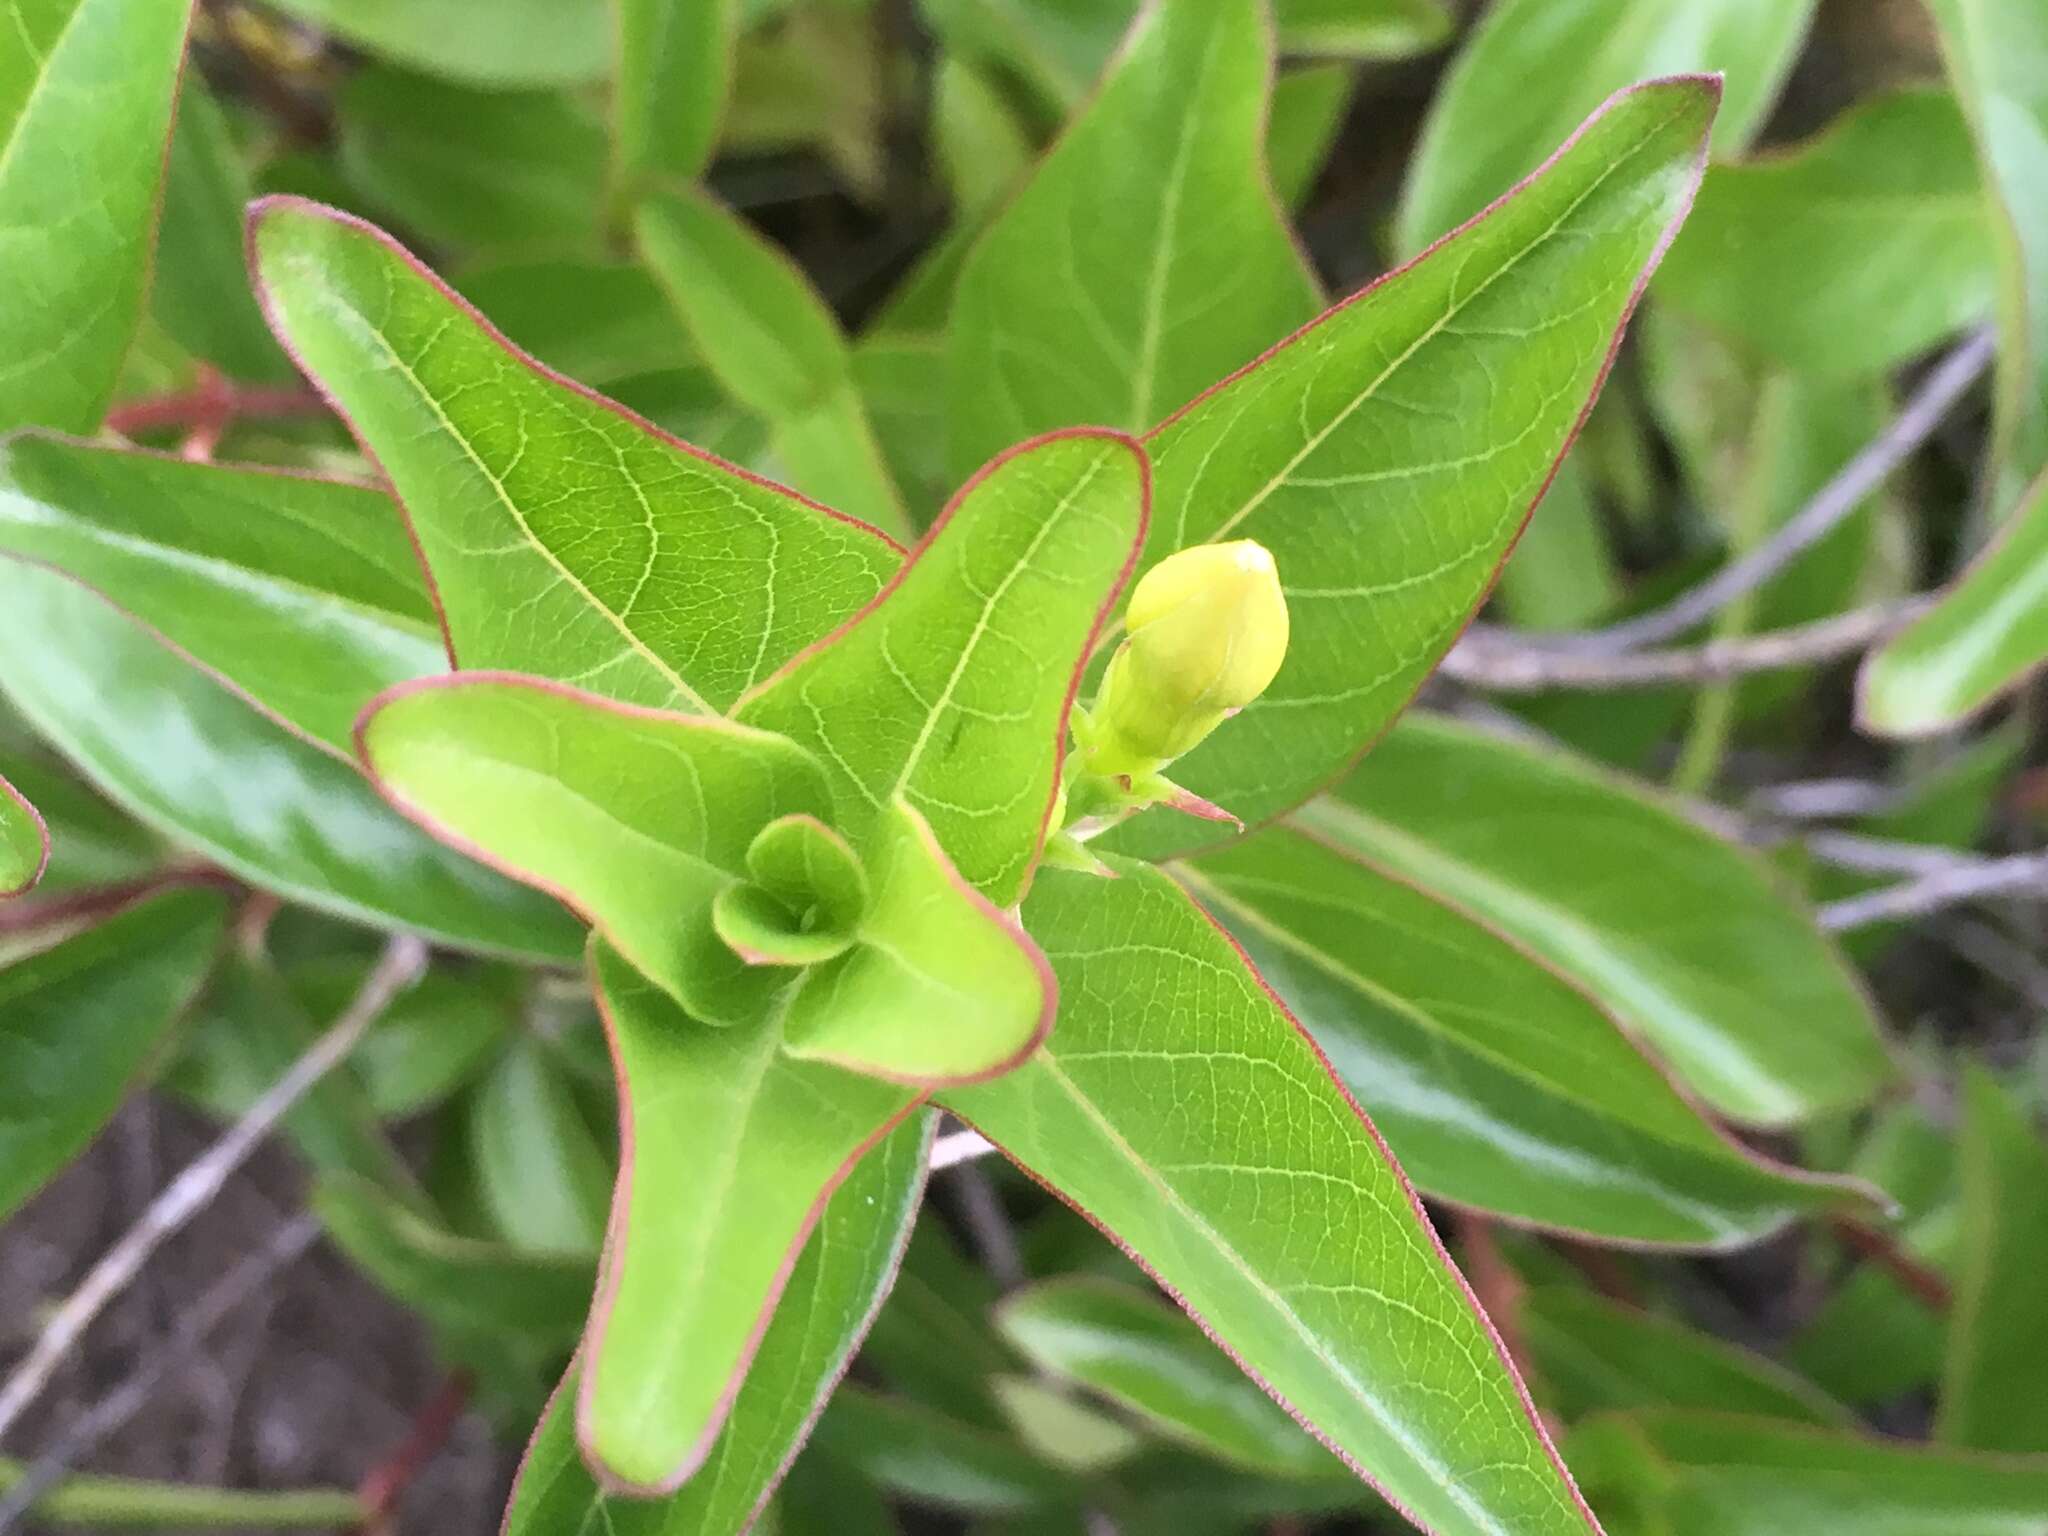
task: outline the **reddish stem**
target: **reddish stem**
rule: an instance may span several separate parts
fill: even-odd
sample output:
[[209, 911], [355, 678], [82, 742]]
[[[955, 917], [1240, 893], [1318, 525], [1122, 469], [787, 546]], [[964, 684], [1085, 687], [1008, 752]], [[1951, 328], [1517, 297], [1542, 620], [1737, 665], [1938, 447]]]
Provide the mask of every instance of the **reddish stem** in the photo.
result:
[[110, 411], [105, 425], [123, 436], [180, 428], [205, 442], [208, 434], [215, 439], [235, 418], [288, 419], [324, 415], [326, 406], [313, 391], [303, 386], [277, 387], [243, 387], [210, 372], [193, 388], [134, 401]]
[[1951, 1290], [1945, 1277], [1904, 1250], [1890, 1234], [1850, 1217], [1836, 1216], [1830, 1222], [1831, 1228], [1848, 1247], [1886, 1271], [1909, 1293], [1931, 1311], [1939, 1314], [1947, 1312], [1952, 1304]]
[[46, 896], [20, 898], [0, 903], [0, 936], [14, 935], [108, 916], [139, 899], [165, 889], [182, 886], [208, 885], [234, 891], [239, 884], [224, 872], [207, 867], [175, 867], [128, 880], [87, 887]]
[[357, 1491], [366, 1513], [360, 1530], [367, 1536], [388, 1530], [398, 1502], [423, 1469], [442, 1448], [467, 1407], [474, 1379], [467, 1369], [458, 1369], [449, 1375], [431, 1399], [417, 1413], [405, 1437], [387, 1458], [365, 1475]]

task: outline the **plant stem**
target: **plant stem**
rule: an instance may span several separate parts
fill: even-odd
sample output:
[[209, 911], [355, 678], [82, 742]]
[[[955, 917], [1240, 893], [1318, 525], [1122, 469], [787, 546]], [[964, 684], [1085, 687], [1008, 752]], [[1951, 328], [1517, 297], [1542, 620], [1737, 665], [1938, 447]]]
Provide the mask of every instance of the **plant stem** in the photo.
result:
[[[336, 1529], [351, 1527], [363, 1517], [362, 1505], [353, 1493], [337, 1489], [266, 1491], [192, 1487], [174, 1483], [95, 1476], [73, 1476], [46, 1492], [34, 1506], [34, 1514], [50, 1525], [108, 1528], [205, 1527], [267, 1531], [289, 1528]], [[11, 1488], [27, 1474], [18, 1463], [0, 1460], [0, 1491]]]

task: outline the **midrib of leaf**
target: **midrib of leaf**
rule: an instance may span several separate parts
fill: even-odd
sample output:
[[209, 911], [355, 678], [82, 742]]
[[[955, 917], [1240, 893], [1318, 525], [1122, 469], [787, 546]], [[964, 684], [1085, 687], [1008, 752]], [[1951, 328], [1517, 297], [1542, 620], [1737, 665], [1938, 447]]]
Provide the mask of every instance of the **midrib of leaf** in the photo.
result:
[[[1193, 1209], [1165, 1175], [1144, 1159], [1061, 1067], [1056, 1053], [1050, 1046], [1033, 1059], [1032, 1067], [1047, 1072], [1085, 1117], [1122, 1153], [1130, 1166], [1161, 1195], [1165, 1204], [1204, 1237], [1286, 1324], [1297, 1339], [1343, 1388], [1347, 1397], [1381, 1428], [1472, 1518], [1478, 1528], [1502, 1536], [1516, 1536], [1511, 1529], [1495, 1524], [1484, 1507], [1463, 1490], [1458, 1473], [1414, 1440], [1342, 1363], [1314, 1330], [1221, 1233], [1217, 1231]], [[1419, 1310], [1381, 1291], [1370, 1291], [1389, 1307], [1410, 1313], [1419, 1324], [1427, 1321]], [[1242, 1366], [1278, 1397], [1277, 1389], [1246, 1360]], [[1311, 1420], [1282, 1397], [1282, 1404], [1306, 1426]], [[1333, 1446], [1349, 1462], [1357, 1453]], [[1437, 1256], [1424, 1254], [1425, 1263], [1444, 1264]], [[1324, 1433], [1319, 1426], [1312, 1430], [1321, 1439]]]
[[1197, 83], [1189, 90], [1172, 163], [1164, 184], [1160, 215], [1156, 225], [1151, 273], [1132, 386], [1132, 408], [1124, 425], [1139, 431], [1157, 419], [1153, 397], [1158, 359], [1163, 334], [1165, 301], [1174, 242], [1177, 235], [1189, 161], [1196, 133], [1197, 115], [1193, 106], [1204, 94], [1222, 32], [1221, 25], [1213, 25]]
[[[1565, 207], [1545, 230], [1516, 250], [1467, 294], [1451, 299], [1443, 313], [1303, 445], [1264, 486], [1206, 536], [1205, 542], [1225, 541], [1322, 446], [1324, 442], [1382, 389], [1418, 352], [1444, 331], [1463, 311], [1531, 253], [1549, 241], [1608, 180], [1642, 152], [1661, 129], [1680, 114], [1675, 108], [1666, 118], [1643, 131], [1635, 145], [1624, 155], [1617, 156]], [[1185, 546], [1189, 497], [1184, 496], [1179, 511], [1181, 542]]]
[[[632, 650], [655, 669], [676, 690], [677, 696], [703, 714], [715, 715], [719, 713], [671, 667], [639, 638], [621, 615], [605, 605], [537, 536], [503, 483], [484, 462], [469, 438], [454, 422], [382, 330], [365, 316], [364, 326], [425, 405], [489, 485], [525, 539], [562, 580], [609, 623]], [[623, 455], [607, 440], [621, 461], [622, 476], [639, 501], [646, 516], [650, 542], [648, 570], [642, 573], [641, 582], [644, 586], [658, 552], [659, 541], [651, 506], [644, 492], [629, 473], [624, 473]]]
[[[1616, 1106], [1585, 1097], [1562, 1079], [1545, 1077], [1490, 1044], [1453, 1032], [1424, 1009], [1356, 971], [1314, 943], [1276, 924], [1262, 913], [1234, 899], [1230, 889], [1182, 865], [1175, 874], [1239, 916], [1280, 947], [1293, 951], [1408, 1019], [1433, 1038], [1453, 1044], [1497, 1066], [1525, 1083], [1584, 1111], [1606, 1115], [1664, 1145], [1702, 1155], [1719, 1155], [1723, 1161], [1743, 1162], [1727, 1157], [1727, 1149], [1715, 1137], [1696, 1142], [1673, 1137], [1665, 1129], [1637, 1118]], [[1281, 895], [1302, 899], [1298, 892], [1277, 883], [1252, 877], [1232, 876], [1233, 884], [1265, 887]]]
[[[1371, 837], [1399, 846], [1419, 869], [1456, 872], [1457, 877], [1488, 892], [1502, 907], [1540, 918], [1546, 926], [1569, 933], [1573, 951], [1582, 958], [1620, 955], [1637, 947], [1633, 939], [1619, 945], [1595, 931], [1568, 909], [1535, 898], [1468, 861], [1350, 805], [1323, 797], [1295, 813], [1304, 823], [1356, 828]], [[1697, 1007], [1672, 995], [1633, 963], [1620, 968], [1595, 958], [1603, 979], [1611, 985], [1623, 985], [1638, 1002], [1647, 993], [1663, 1008], [1681, 1012], [1691, 1021], [1702, 1022]], [[1776, 1082], [1753, 1071], [1748, 1056], [1715, 1050], [1711, 1053], [1723, 1077], [1742, 1084], [1754, 1102], [1779, 1103], [1784, 1098]], [[1719, 987], [1725, 983], [1705, 967], [1672, 955], [1672, 967]], [[1705, 1030], [1706, 1041], [1718, 1046], [1724, 1033], [1716, 1027]], [[1700, 1039], [1696, 1033], [1692, 1045], [1697, 1051]], [[1660, 1058], [1671, 1053], [1657, 1049]]]
[[[1021, 577], [1054, 530], [1111, 459], [1107, 448], [1099, 453], [1079, 480], [1044, 519], [1024, 552], [1014, 561], [981, 606], [973, 628], [937, 701], [931, 706], [897, 780], [887, 796], [879, 798], [861, 789], [877, 810], [884, 809], [885, 801], [903, 794], [937, 728], [939, 718], [948, 711], [959, 682], [968, 669], [979, 644], [990, 628], [991, 616], [1016, 581]], [[886, 599], [877, 614], [886, 615]]]

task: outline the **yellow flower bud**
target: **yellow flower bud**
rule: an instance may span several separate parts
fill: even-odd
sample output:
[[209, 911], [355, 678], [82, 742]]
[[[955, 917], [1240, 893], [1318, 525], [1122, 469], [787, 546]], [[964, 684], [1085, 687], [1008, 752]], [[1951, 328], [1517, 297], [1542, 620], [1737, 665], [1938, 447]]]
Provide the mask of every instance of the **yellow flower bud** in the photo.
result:
[[1156, 565], [1135, 587], [1126, 612], [1126, 638], [1110, 661], [1092, 718], [1087, 767], [1098, 774], [1148, 773], [1192, 749], [1228, 715], [1257, 698], [1273, 680], [1284, 658], [1289, 638], [1288, 613], [1273, 558], [1260, 543], [1246, 540], [1189, 548]]

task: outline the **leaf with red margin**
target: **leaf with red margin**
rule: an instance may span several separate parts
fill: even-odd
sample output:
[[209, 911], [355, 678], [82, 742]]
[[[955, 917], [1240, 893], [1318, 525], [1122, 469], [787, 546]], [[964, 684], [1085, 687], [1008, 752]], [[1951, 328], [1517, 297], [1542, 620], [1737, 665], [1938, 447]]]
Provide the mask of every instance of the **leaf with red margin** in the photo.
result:
[[0, 898], [20, 895], [34, 887], [47, 867], [50, 855], [50, 837], [46, 823], [33, 804], [5, 777], [0, 777]]
[[747, 965], [714, 930], [712, 906], [719, 893], [745, 876], [747, 848], [758, 830], [781, 816], [821, 813], [830, 807], [826, 774], [808, 754], [784, 738], [721, 718], [642, 709], [534, 678], [508, 674], [463, 673], [401, 685], [369, 704], [356, 733], [365, 770], [397, 809], [438, 839], [562, 900], [590, 920], [620, 954], [699, 1021], [720, 1026], [759, 1021], [790, 980], [788, 971]]
[[657, 1502], [623, 1498], [600, 1489], [577, 1453], [572, 1410], [576, 1373], [573, 1367], [537, 1427], [514, 1487], [502, 1536], [560, 1536], [565, 1531], [604, 1531], [616, 1536], [738, 1536], [753, 1524], [860, 1346], [895, 1278], [921, 1200], [935, 1115], [924, 1114], [897, 1128], [865, 1158], [827, 1202], [823, 1216], [803, 1249], [709, 1459], [681, 1490]]
[[622, 1163], [578, 1387], [577, 1436], [605, 1485], [635, 1492], [673, 1492], [710, 1455], [804, 1244], [828, 1199], [864, 1155], [923, 1100], [923, 1093], [792, 1058], [781, 1049], [781, 1019], [717, 1031], [690, 1019], [601, 941], [595, 941], [592, 966], [617, 1072], [622, 1114]]
[[1000, 906], [1014, 903], [1029, 880], [1054, 808], [1070, 713], [1080, 674], [1129, 576], [1149, 523], [1149, 477], [1144, 451], [1126, 435], [1101, 429], [1076, 429], [1026, 442], [997, 457], [960, 490], [880, 597], [836, 632], [801, 655], [735, 708], [740, 721], [779, 732], [813, 751], [833, 781], [834, 827], [864, 853], [886, 807], [899, 796], [928, 820], [939, 843], [969, 884]]
[[1334, 1077], [1328, 1063], [1235, 947], [1165, 873], [1120, 860], [1114, 882], [1052, 869], [1035, 884], [1023, 918], [1052, 961], [1065, 1002], [1058, 1030], [1027, 1064], [991, 1084], [945, 1092], [943, 1102], [1127, 1247], [1266, 1388], [1416, 1523], [1440, 1536], [1583, 1536], [1595, 1526], [1536, 1419], [1504, 1353], [1377, 1132]]
[[[1174, 781], [1256, 825], [1300, 802], [1358, 758], [1407, 703], [1484, 599], [1603, 381], [1631, 311], [1692, 201], [1719, 92], [1715, 79], [1676, 77], [1618, 94], [1526, 182], [1408, 265], [1367, 287], [1151, 432], [1156, 512], [1146, 563], [1193, 544], [1248, 536], [1271, 549], [1287, 592], [1292, 628], [1289, 655], [1263, 697], [1174, 766]], [[1213, 831], [1170, 818], [1140, 817], [1108, 835], [1111, 847], [1155, 856], [1217, 841]]]
[[429, 570], [451, 654], [461, 667], [512, 669], [570, 683], [628, 703], [722, 714], [740, 695], [872, 598], [899, 563], [900, 550], [883, 535], [678, 442], [630, 412], [550, 371], [520, 350], [385, 234], [354, 217], [297, 198], [271, 197], [256, 203], [249, 223], [252, 265], [270, 325], [391, 480]]
[[153, 631], [164, 643], [287, 729], [345, 760], [351, 758], [350, 728], [363, 703], [393, 683], [446, 670], [430, 600], [390, 497], [367, 486], [278, 470], [216, 466], [41, 434], [22, 434], [0, 444], [0, 552], [48, 565], [91, 589]]

